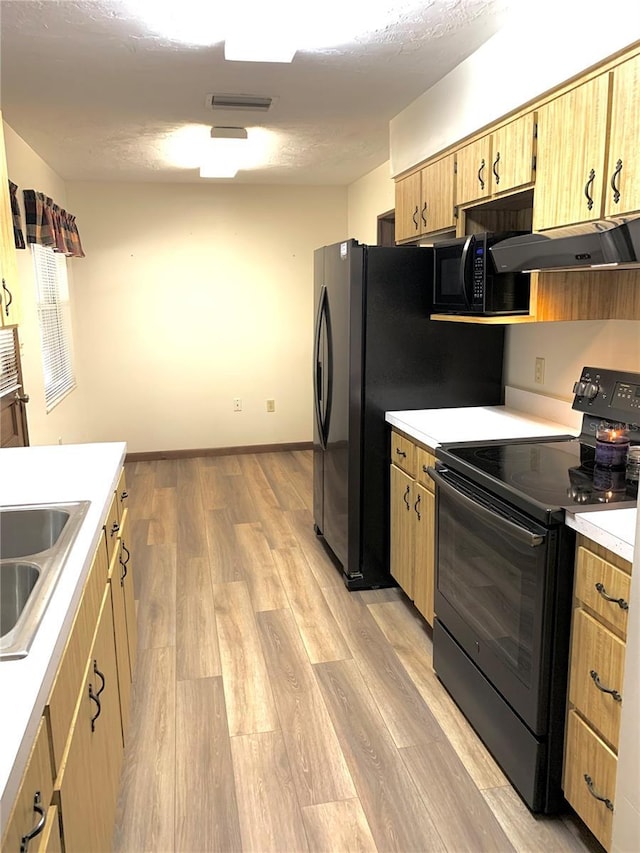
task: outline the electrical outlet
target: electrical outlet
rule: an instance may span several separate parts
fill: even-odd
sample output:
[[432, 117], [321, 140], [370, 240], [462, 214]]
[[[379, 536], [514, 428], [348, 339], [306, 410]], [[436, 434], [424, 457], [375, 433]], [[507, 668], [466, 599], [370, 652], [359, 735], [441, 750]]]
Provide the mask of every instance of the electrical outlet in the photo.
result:
[[273, 399], [268, 399], [266, 402], [266, 412], [271, 413], [275, 412], [275, 400]]
[[535, 362], [535, 367], [534, 380], [536, 384], [544, 384], [545, 364], [545, 359], [542, 357], [536, 357]]
[[233, 398], [233, 411], [236, 412], [241, 412], [242, 410], [242, 402], [241, 398]]

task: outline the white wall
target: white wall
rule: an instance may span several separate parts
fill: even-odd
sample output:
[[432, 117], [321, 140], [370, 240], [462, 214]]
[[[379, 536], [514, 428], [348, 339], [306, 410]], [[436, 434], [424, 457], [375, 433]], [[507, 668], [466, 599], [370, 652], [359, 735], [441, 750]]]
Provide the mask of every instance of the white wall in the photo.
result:
[[395, 186], [390, 173], [390, 165], [387, 161], [348, 187], [348, 236], [356, 239], [361, 243], [373, 245], [377, 244], [377, 220], [379, 216], [395, 208]]
[[[23, 374], [25, 391], [31, 396], [27, 409], [28, 426], [32, 444], [55, 444], [62, 435], [66, 443], [86, 440], [80, 397], [77, 391], [71, 392], [50, 414], [46, 413], [38, 320], [31, 249], [16, 250], [21, 297], [21, 322], [19, 328]], [[7, 124], [3, 122], [9, 177], [19, 188], [17, 195], [21, 207], [24, 230], [24, 209], [22, 195], [23, 189], [35, 189], [45, 193], [63, 208], [67, 206], [66, 184]], [[83, 261], [72, 259], [67, 262], [72, 307], [75, 293], [74, 268]], [[78, 318], [74, 311], [71, 324], [77, 328]]]
[[[313, 322], [313, 249], [346, 237], [346, 188], [89, 183], [69, 183], [69, 207], [76, 215], [87, 258], [77, 263], [74, 297], [77, 317], [76, 346], [79, 385], [87, 434], [94, 440], [126, 439], [130, 451], [172, 450], [307, 441], [312, 437], [311, 357]], [[234, 414], [231, 400], [241, 397], [244, 411]], [[266, 413], [266, 399], [276, 400], [276, 412]]]
[[610, 0], [605, 4], [598, 0], [539, 0], [534, 4], [521, 0], [513, 0], [511, 21], [479, 49], [393, 119], [390, 124], [391, 172], [396, 175], [524, 104], [640, 38], [640, 14], [636, 0]]

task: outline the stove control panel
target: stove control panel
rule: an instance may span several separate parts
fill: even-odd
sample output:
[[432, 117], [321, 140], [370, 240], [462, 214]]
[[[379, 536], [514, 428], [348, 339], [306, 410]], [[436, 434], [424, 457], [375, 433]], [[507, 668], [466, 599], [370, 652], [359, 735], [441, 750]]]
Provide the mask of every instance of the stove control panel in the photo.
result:
[[594, 417], [614, 422], [623, 422], [638, 430], [640, 422], [640, 374], [592, 367], [583, 367], [580, 378], [573, 385], [574, 400], [572, 408]]

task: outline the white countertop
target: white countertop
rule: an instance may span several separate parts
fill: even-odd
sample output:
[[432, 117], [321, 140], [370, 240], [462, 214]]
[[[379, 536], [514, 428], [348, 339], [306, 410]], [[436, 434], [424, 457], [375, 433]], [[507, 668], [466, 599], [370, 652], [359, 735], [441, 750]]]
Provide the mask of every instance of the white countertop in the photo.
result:
[[634, 546], [637, 518], [637, 508], [627, 508], [625, 509], [611, 509], [591, 511], [573, 514], [567, 511], [565, 518], [565, 522], [568, 526], [611, 551], [617, 554], [632, 564], [634, 557]]
[[0, 660], [0, 812], [4, 821], [15, 795], [51, 686], [67, 637], [78, 600], [93, 557], [125, 457], [126, 443], [118, 442], [0, 449], [0, 505], [59, 502], [90, 501], [89, 508], [69, 554], [27, 656], [22, 660]]

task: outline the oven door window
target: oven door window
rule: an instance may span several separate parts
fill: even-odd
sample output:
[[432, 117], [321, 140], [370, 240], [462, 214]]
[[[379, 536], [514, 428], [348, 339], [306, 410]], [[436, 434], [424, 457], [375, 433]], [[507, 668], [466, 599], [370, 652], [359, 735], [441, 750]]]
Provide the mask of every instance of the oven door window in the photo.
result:
[[544, 603], [546, 596], [547, 530], [505, 505], [478, 495], [460, 493], [448, 485], [439, 488], [438, 521], [437, 616], [484, 674], [532, 727], [537, 728], [537, 713], [545, 680], [542, 672], [544, 656], [542, 639]]

